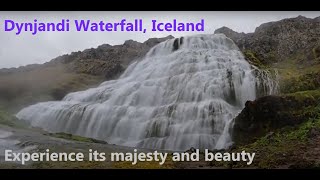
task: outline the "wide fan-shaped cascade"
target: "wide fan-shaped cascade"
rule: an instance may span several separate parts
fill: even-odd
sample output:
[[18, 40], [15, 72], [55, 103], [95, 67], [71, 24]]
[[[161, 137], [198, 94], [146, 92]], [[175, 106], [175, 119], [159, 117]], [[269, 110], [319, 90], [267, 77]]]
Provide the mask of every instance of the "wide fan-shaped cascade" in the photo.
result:
[[22, 120], [29, 121], [32, 126], [39, 127], [51, 132], [64, 132], [104, 140], [112, 144], [136, 147], [176, 150], [185, 150], [192, 147], [197, 148], [220, 149], [229, 146], [232, 142], [229, 136], [229, 127], [233, 119], [242, 108], [247, 100], [255, 100], [257, 83], [264, 83], [257, 80], [250, 65], [245, 59], [233, 41], [222, 34], [213, 35], [198, 35], [168, 40], [157, 45], [149, 51], [145, 58], [130, 65], [119, 79], [104, 82], [98, 87], [79, 92], [70, 93], [61, 101], [43, 102], [28, 107], [20, 111], [16, 116]]

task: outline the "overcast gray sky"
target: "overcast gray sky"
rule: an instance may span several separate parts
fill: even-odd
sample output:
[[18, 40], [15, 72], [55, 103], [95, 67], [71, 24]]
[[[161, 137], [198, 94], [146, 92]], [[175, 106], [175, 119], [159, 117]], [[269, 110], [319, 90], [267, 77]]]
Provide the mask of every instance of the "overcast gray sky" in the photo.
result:
[[172, 22], [173, 19], [183, 22], [198, 22], [203, 18], [205, 21], [205, 32], [199, 33], [213, 33], [215, 29], [226, 26], [238, 32], [253, 32], [257, 26], [263, 23], [301, 15], [311, 18], [320, 16], [320, 12], [229, 12], [178, 12], [0, 12], [0, 68], [18, 67], [23, 65], [46, 62], [60, 55], [98, 46], [105, 43], [113, 45], [119, 44], [123, 44], [125, 40], [132, 39], [141, 42], [153, 37], [163, 37], [168, 35], [172, 35], [176, 37], [193, 34], [196, 32], [157, 32], [147, 31], [147, 33], [135, 32], [77, 32], [73, 30], [69, 32], [40, 32], [36, 35], [32, 35], [28, 31], [16, 36], [14, 32], [5, 32], [3, 23], [7, 18], [16, 22], [32, 22], [36, 19], [40, 22], [59, 22], [63, 19], [69, 19], [72, 27], [72, 21], [76, 19], [80, 20], [83, 19], [97, 22], [101, 21], [108, 22], [117, 22], [126, 19], [129, 21], [135, 19], [143, 19], [144, 27], [151, 27], [151, 20], [155, 19], [160, 22]]

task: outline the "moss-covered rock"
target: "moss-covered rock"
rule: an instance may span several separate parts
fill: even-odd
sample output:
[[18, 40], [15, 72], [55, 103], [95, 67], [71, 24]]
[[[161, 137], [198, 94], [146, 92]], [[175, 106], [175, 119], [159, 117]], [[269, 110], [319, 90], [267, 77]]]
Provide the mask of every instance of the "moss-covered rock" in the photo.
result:
[[232, 132], [233, 141], [238, 145], [250, 143], [255, 141], [255, 139], [265, 136], [268, 132], [277, 130], [287, 126], [293, 126], [298, 125], [312, 117], [316, 117], [320, 114], [318, 110], [319, 106], [318, 106], [320, 98], [320, 91], [307, 91], [303, 92], [299, 92], [282, 96], [266, 96], [258, 99], [254, 101], [248, 101], [245, 106], [241, 113], [236, 117]]
[[259, 68], [259, 69], [263, 69], [266, 68], [266, 65], [261, 62], [260, 59], [257, 58], [254, 52], [253, 52], [249, 50], [245, 50], [244, 49], [243, 54], [245, 58], [250, 64], [255, 66]]
[[12, 127], [20, 127], [23, 126], [19, 123], [17, 118], [12, 114], [8, 112], [2, 108], [0, 106], [0, 124], [3, 125], [9, 126]]
[[12, 122], [13, 117], [11, 116], [6, 112], [2, 110], [0, 110], [0, 124], [2, 124], [12, 126], [13, 124], [13, 120]]
[[[319, 134], [314, 136], [310, 136], [311, 132], [315, 129], [320, 129], [320, 111], [318, 111], [318, 117], [309, 119], [305, 122], [297, 126], [293, 127], [289, 127], [277, 130], [271, 136], [269, 134], [257, 139], [255, 142], [235, 148], [233, 151], [237, 152], [241, 150], [245, 150], [247, 152], [255, 152], [256, 154], [255, 159], [252, 165], [253, 167], [262, 168], [320, 168], [319, 163], [315, 160], [320, 154], [312, 150], [313, 147], [317, 148], [320, 142], [319, 139]], [[246, 167], [246, 164], [242, 163], [236, 163], [231, 167], [236, 168]]]

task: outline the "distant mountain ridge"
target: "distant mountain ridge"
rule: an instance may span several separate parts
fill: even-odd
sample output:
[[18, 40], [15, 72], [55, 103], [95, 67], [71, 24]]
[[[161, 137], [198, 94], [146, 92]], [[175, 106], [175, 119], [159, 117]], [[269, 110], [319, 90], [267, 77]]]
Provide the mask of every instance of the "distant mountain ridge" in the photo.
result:
[[125, 41], [123, 45], [113, 45], [105, 44], [101, 45], [96, 48], [85, 49], [84, 51], [73, 52], [69, 54], [62, 55], [55, 58], [50, 61], [43, 64], [32, 64], [15, 68], [6, 68], [0, 69], [0, 75], [9, 74], [19, 72], [25, 72], [35, 70], [41, 68], [54, 66], [60, 64], [64, 64], [69, 72], [84, 73], [92, 75], [99, 75], [106, 76], [107, 79], [112, 78], [113, 74], [114, 73], [119, 71], [119, 73], [125, 69], [132, 61], [142, 57], [155, 45], [168, 39], [175, 38], [171, 35], [166, 37], [160, 38], [151, 38], [142, 43], [133, 40], [129, 40]]
[[299, 54], [303, 54], [303, 56], [299, 57], [300, 61], [308, 61], [319, 58], [320, 44], [320, 16], [314, 19], [301, 16], [293, 18], [289, 18], [278, 21], [265, 23], [256, 28], [254, 33], [238, 33], [226, 27], [219, 28], [213, 33], [223, 33], [234, 41], [244, 53], [250, 51], [257, 59], [261, 60], [261, 63], [268, 64], [282, 61], [288, 58], [299, 56]]

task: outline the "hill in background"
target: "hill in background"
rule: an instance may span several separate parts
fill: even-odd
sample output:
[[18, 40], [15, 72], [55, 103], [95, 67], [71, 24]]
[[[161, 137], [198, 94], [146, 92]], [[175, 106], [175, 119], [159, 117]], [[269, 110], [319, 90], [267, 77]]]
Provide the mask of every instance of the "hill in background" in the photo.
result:
[[84, 90], [90, 87], [95, 86], [106, 80], [110, 80], [118, 77], [126, 68], [132, 62], [141, 58], [154, 46], [159, 43], [168, 39], [173, 38], [172, 36], [161, 38], [152, 38], [142, 43], [131, 40], [127, 40], [124, 44], [112, 46], [107, 44], [104, 44], [96, 48], [87, 49], [81, 52], [80, 51], [65, 55], [60, 56], [46, 63], [42, 64], [29, 65], [17, 68], [4, 69], [0, 69], [0, 106], [1, 108], [11, 112], [16, 112], [24, 107], [41, 101], [60, 100], [68, 93], [76, 91]]

